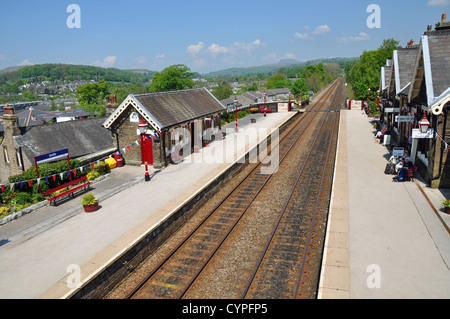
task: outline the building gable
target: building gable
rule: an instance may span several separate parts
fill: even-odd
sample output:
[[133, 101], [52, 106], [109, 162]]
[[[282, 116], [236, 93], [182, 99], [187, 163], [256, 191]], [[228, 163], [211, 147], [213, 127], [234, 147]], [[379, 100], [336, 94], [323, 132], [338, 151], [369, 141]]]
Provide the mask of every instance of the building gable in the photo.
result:
[[[437, 115], [441, 113], [443, 107], [447, 102], [443, 103], [443, 101], [447, 101], [447, 97], [450, 93], [450, 62], [448, 58], [448, 52], [450, 52], [450, 32], [444, 32], [441, 31], [428, 34], [422, 36], [418, 54], [415, 63], [412, 80], [413, 81], [409, 91], [409, 101], [416, 99], [422, 95], [426, 97], [425, 102], [428, 108], [432, 109], [433, 113]], [[420, 90], [424, 87], [424, 93]]]
[[131, 106], [146, 120], [155, 131], [159, 131], [182, 123], [224, 111], [225, 107], [205, 88], [195, 89], [149, 93], [145, 94], [129, 95], [125, 100], [111, 115], [103, 124], [105, 128], [111, 128], [125, 110]]

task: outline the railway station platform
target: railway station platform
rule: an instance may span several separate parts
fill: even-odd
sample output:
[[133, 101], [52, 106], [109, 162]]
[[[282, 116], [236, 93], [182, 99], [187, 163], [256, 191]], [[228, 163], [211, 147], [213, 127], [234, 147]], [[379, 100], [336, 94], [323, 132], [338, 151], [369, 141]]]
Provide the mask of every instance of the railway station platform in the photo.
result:
[[417, 174], [413, 182], [392, 182], [393, 175], [384, 175], [384, 168], [391, 155], [387, 147], [374, 142], [374, 129], [370, 122], [371, 118], [357, 110], [342, 110], [334, 182], [332, 194], [318, 298], [325, 299], [450, 299], [450, 215], [444, 213], [440, 203], [446, 198], [450, 198], [450, 189], [430, 189]]
[[[0, 299], [49, 299], [70, 298], [85, 283], [90, 281], [107, 266], [114, 262], [127, 250], [149, 233], [161, 226], [173, 213], [193, 198], [198, 197], [199, 192], [223, 174], [253, 147], [270, 133], [270, 128], [277, 129], [295, 116], [296, 112], [268, 114], [266, 118], [261, 114], [254, 114], [238, 121], [239, 132], [234, 131], [234, 122], [222, 128], [229, 133], [225, 139], [215, 141], [199, 152], [185, 157], [183, 162], [169, 166], [161, 170], [150, 169], [151, 181], [144, 182], [144, 167], [127, 166], [114, 169], [110, 177], [94, 185], [91, 192], [99, 199], [101, 208], [93, 213], [83, 213], [80, 196], [55, 206], [47, 206], [0, 227]], [[255, 118], [257, 123], [252, 123], [251, 118]], [[252, 134], [259, 131], [259, 135]]]

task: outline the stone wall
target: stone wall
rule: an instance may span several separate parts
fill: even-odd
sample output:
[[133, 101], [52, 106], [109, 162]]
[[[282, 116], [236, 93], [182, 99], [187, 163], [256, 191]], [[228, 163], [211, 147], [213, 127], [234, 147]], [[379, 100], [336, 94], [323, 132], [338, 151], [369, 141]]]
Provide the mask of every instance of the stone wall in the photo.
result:
[[14, 108], [12, 107], [5, 106], [3, 118], [4, 126], [4, 138], [0, 146], [0, 182], [6, 182], [9, 176], [20, 174], [23, 172], [23, 167], [27, 168], [31, 165], [28, 161], [24, 164], [21, 150], [15, 141], [13, 137], [21, 134], [17, 121], [17, 117], [14, 113]]

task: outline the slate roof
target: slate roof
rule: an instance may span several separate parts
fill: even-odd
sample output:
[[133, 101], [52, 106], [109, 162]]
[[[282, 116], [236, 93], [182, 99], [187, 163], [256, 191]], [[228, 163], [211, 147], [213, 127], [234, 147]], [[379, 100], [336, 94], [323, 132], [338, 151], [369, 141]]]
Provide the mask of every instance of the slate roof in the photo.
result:
[[441, 113], [446, 100], [450, 94], [450, 29], [445, 29], [439, 30], [435, 30], [427, 31], [421, 38], [419, 55], [418, 54], [413, 72], [413, 80], [408, 97], [410, 101], [417, 99], [420, 103], [424, 103], [428, 107], [433, 109], [433, 113], [437, 115]]
[[182, 123], [214, 113], [219, 112], [224, 110], [224, 106], [208, 91], [202, 88], [202, 89], [183, 90], [134, 95], [135, 98], [165, 127], [173, 126], [177, 124]]
[[23, 154], [33, 163], [35, 155], [36, 156], [63, 149], [68, 148], [70, 157], [75, 158], [102, 151], [113, 147], [113, 143], [111, 133], [106, 129], [102, 125], [104, 118], [93, 118], [84, 120], [70, 121], [29, 127], [23, 135], [14, 137], [15, 141], [22, 147]]
[[438, 32], [428, 34], [428, 45], [429, 49], [432, 78], [434, 97], [438, 97], [439, 96], [450, 87], [450, 31], [445, 31], [443, 30]]
[[[401, 48], [395, 51], [394, 52], [392, 73], [391, 74], [391, 85], [395, 88], [394, 93], [399, 94], [411, 81], [415, 63], [416, 59], [419, 49], [417, 46], [412, 48]], [[392, 92], [392, 87], [390, 91]]]
[[[83, 117], [87, 117], [92, 114], [81, 109], [77, 110], [65, 111], [46, 111], [30, 107], [29, 109], [17, 111], [16, 115], [18, 118], [18, 122], [20, 127], [28, 127], [45, 124], [49, 122], [53, 119], [64, 117], [73, 117], [78, 118]], [[0, 123], [0, 132], [4, 131], [3, 123]]]
[[205, 88], [193, 89], [130, 95], [122, 103], [103, 124], [108, 129], [123, 111], [130, 105], [134, 103], [136, 108], [144, 118], [152, 124], [157, 129], [167, 128], [212, 114], [224, 111], [226, 108]]

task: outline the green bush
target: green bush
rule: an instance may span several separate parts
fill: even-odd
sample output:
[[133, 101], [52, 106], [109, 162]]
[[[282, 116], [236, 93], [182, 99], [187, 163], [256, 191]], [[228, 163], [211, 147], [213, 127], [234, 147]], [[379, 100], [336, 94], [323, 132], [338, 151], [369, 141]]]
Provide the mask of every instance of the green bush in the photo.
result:
[[94, 166], [94, 170], [95, 170], [102, 175], [109, 173], [111, 171], [110, 166], [103, 161], [100, 161], [99, 164], [95, 164]]
[[92, 205], [98, 202], [98, 201], [94, 196], [92, 193], [88, 193], [90, 194], [85, 195], [82, 200], [81, 204], [84, 205]]

